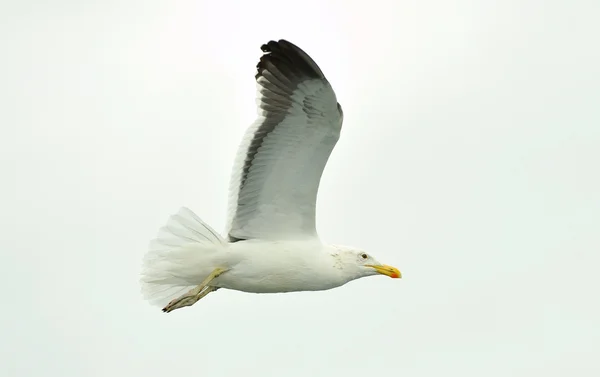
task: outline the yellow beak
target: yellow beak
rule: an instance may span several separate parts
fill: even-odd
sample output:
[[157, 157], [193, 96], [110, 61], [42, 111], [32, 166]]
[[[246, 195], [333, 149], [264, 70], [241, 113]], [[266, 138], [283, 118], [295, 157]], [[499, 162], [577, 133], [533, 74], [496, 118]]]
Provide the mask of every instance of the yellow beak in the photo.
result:
[[385, 265], [368, 265], [366, 266], [374, 268], [378, 273], [388, 276], [392, 278], [401, 278], [402, 276], [401, 272], [396, 268], [391, 266]]

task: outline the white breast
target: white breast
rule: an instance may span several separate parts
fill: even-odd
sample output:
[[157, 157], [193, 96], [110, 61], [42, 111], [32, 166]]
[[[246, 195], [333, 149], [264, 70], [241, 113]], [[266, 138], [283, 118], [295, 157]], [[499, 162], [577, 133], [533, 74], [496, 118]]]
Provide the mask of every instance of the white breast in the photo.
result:
[[219, 287], [254, 293], [267, 293], [326, 290], [340, 286], [347, 282], [343, 277], [335, 258], [322, 244], [315, 241], [296, 241], [292, 242], [274, 241], [262, 241], [254, 240], [230, 244], [229, 259], [238, 261], [231, 269], [216, 279], [213, 284]]

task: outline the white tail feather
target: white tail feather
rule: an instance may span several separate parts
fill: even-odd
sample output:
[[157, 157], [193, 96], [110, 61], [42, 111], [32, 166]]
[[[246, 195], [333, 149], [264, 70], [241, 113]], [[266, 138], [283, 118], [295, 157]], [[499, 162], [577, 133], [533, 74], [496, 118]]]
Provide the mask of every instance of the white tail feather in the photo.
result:
[[175, 298], [183, 294], [202, 282], [204, 278], [214, 270], [214, 262], [220, 252], [226, 247], [227, 243], [223, 238], [189, 209], [182, 207], [178, 212], [170, 217], [166, 225], [160, 229], [157, 238], [151, 241], [149, 249], [144, 258], [141, 281], [141, 288], [143, 296], [154, 305], [163, 306]]

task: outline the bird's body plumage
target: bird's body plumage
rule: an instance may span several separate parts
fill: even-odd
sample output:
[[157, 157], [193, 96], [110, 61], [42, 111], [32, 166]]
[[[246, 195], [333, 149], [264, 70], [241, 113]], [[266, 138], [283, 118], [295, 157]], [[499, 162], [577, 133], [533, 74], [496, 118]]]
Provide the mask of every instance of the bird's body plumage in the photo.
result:
[[[332, 247], [323, 244], [317, 240], [304, 240], [288, 242], [274, 241], [250, 240], [230, 244], [227, 251], [235, 262], [232, 266], [231, 271], [216, 278], [212, 284], [219, 287], [253, 293], [270, 293], [325, 290], [340, 286], [347, 282], [346, 277], [342, 272], [339, 254], [334, 253]], [[277, 263], [273, 263], [276, 257]]]
[[223, 238], [190, 210], [184, 207], [170, 219], [150, 246], [145, 258], [141, 281], [144, 298], [161, 306], [170, 301], [164, 312], [191, 305], [207, 294], [221, 288], [256, 293], [271, 293], [325, 290], [338, 287], [354, 279], [379, 273], [394, 277], [400, 277], [398, 269], [378, 263], [374, 258], [355, 248], [323, 244], [318, 236], [315, 225], [316, 201], [320, 179], [328, 159], [340, 136], [343, 119], [342, 109], [331, 86], [316, 63], [300, 48], [284, 40], [270, 42], [262, 46], [263, 54], [256, 68], [258, 118], [248, 129], [240, 145], [233, 169], [231, 180], [226, 234]]

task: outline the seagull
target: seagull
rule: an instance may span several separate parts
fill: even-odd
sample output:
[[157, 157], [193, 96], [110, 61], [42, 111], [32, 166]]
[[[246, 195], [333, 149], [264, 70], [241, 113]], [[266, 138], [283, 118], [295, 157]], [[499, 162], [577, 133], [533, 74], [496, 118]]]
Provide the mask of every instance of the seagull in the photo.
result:
[[256, 76], [258, 117], [245, 133], [235, 159], [230, 183], [227, 226], [223, 237], [187, 207], [183, 207], [173, 214], [151, 242], [144, 256], [140, 281], [143, 298], [154, 305], [163, 306], [163, 312], [168, 312], [194, 304], [207, 295], [222, 288], [251, 293], [276, 293], [330, 290], [359, 278], [376, 275], [401, 278], [401, 273], [397, 268], [381, 263], [374, 257], [360, 248], [323, 243], [320, 239], [315, 226], [317, 192], [322, 174], [330, 155], [340, 136], [343, 120], [343, 111], [330, 84], [314, 60], [297, 46], [285, 40], [271, 41], [261, 46], [263, 53], [257, 65]]

